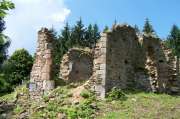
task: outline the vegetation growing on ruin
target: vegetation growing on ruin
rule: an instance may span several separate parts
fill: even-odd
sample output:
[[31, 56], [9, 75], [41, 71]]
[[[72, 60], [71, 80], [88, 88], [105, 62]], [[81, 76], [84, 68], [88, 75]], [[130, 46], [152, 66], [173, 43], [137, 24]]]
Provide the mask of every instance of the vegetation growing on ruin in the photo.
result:
[[[96, 118], [99, 119], [117, 119], [144, 118], [152, 119], [156, 118], [171, 119], [169, 118], [177, 119], [179, 118], [180, 110], [179, 111], [180, 105], [180, 96], [172, 96], [165, 94], [160, 94], [148, 93], [136, 91], [125, 91], [114, 89], [110, 92], [108, 98], [105, 100], [97, 100], [93, 94], [87, 90], [83, 90], [80, 95], [83, 97], [81, 101], [74, 102], [70, 99], [74, 96], [71, 92], [76, 86], [67, 86], [59, 87], [53, 90], [49, 95], [45, 95], [43, 99], [45, 102], [37, 103], [33, 102], [29, 103], [26, 99], [21, 98], [21, 101], [27, 104], [22, 105], [18, 104], [17, 103], [12, 112], [13, 117], [18, 117], [30, 109], [31, 109], [33, 113], [29, 115], [31, 119], [41, 119], [49, 117], [51, 119], [55, 119], [59, 116], [63, 117], [67, 117], [69, 119], [83, 118], [90, 119]], [[13, 102], [17, 101], [19, 95], [28, 94], [27, 90], [24, 86], [20, 86], [22, 87], [17, 88], [15, 92], [11, 93], [0, 98], [0, 102], [2, 101]], [[27, 109], [26, 105], [31, 104], [31, 108]], [[119, 95], [118, 97], [115, 95]]]
[[[90, 92], [86, 90], [87, 91], [82, 91], [82, 96], [80, 100], [74, 101], [77, 99], [75, 98], [74, 98], [72, 93], [70, 92], [77, 86], [62, 86], [64, 87], [59, 87], [54, 90], [49, 94], [44, 96], [43, 99], [44, 103], [43, 103], [40, 105], [39, 103], [35, 103], [31, 105], [32, 115], [31, 113], [30, 118], [34, 119], [38, 118], [39, 119], [47, 118], [54, 119], [59, 118], [63, 116], [68, 118], [69, 119], [84, 118], [91, 119], [95, 117], [95, 113], [97, 109], [96, 104], [96, 99], [93, 93]], [[21, 109], [21, 107], [18, 107], [18, 109]]]
[[115, 87], [111, 89], [111, 90], [107, 95], [107, 99], [111, 101], [116, 100], [124, 100], [126, 97], [125, 93], [120, 89], [119, 89]]

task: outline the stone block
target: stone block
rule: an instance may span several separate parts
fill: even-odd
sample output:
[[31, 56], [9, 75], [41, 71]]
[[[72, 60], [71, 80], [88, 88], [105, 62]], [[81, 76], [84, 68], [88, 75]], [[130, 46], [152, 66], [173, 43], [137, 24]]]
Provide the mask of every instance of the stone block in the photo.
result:
[[[100, 64], [100, 70], [104, 70], [105, 72], [106, 68], [106, 64]], [[103, 61], [102, 63], [104, 63]]]
[[52, 54], [51, 49], [46, 49], [44, 53], [45, 54], [51, 54], [51, 52]]
[[51, 59], [51, 57], [52, 57], [50, 53], [48, 54], [46, 54], [42, 57], [46, 59]]
[[51, 78], [51, 77], [50, 73], [42, 73], [41, 78], [41, 80], [50, 80]]
[[49, 91], [53, 89], [54, 89], [55, 85], [55, 82], [52, 80], [44, 80], [43, 83], [43, 90], [45, 91]]

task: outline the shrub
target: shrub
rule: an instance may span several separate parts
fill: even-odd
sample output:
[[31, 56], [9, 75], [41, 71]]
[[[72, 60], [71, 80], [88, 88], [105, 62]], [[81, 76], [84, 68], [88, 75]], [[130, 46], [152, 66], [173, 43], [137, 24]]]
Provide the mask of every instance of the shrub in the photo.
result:
[[70, 108], [66, 110], [68, 111], [67, 112], [68, 118], [72, 119], [76, 119], [78, 117], [77, 110], [74, 108]]
[[[65, 116], [69, 119], [80, 119], [78, 118], [87, 119], [94, 119], [95, 113], [97, 109], [96, 103], [96, 99], [95, 95], [91, 92], [87, 90], [83, 90], [81, 94], [79, 94], [83, 97], [85, 97], [82, 101], [77, 104], [72, 103], [71, 101], [72, 93], [68, 93], [70, 90], [68, 86], [63, 86], [65, 87], [60, 87], [52, 91], [49, 95], [45, 95], [43, 98], [45, 102], [46, 103], [44, 108], [41, 108], [32, 114], [32, 117], [36, 119], [37, 118], [45, 118], [56, 119], [59, 113], [65, 114]], [[37, 106], [38, 107], [33, 107], [33, 109], [37, 109], [39, 107]], [[49, 100], [52, 96], [53, 100]]]
[[119, 89], [115, 87], [111, 89], [111, 90], [107, 95], [108, 99], [113, 100], [119, 100], [127, 98], [126, 97], [125, 93], [120, 89]]
[[78, 116], [82, 118], [87, 118], [91, 119], [93, 114], [95, 114], [95, 110], [96, 111], [94, 107], [93, 108], [91, 104], [93, 103], [92, 100], [88, 100], [90, 99], [86, 100], [79, 105], [78, 112]]
[[14, 113], [19, 114], [24, 111], [22, 107], [19, 105], [18, 104], [14, 110]]
[[88, 90], [84, 90], [80, 93], [80, 97], [81, 96], [84, 98], [89, 98], [91, 94]]

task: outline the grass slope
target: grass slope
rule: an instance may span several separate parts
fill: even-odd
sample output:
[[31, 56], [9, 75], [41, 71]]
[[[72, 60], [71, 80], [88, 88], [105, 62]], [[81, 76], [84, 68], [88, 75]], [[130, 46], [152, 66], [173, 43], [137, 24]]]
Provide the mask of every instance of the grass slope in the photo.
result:
[[177, 97], [164, 94], [160, 94], [148, 93], [141, 92], [137, 93], [127, 93], [126, 96], [127, 98], [123, 100], [109, 101], [105, 101], [99, 102], [100, 113], [99, 114], [97, 117], [97, 119], [179, 119], [180, 117], [180, 98], [178, 95]]
[[[73, 92], [71, 91], [77, 88], [70, 86], [62, 86], [64, 87], [59, 87], [51, 92], [51, 94], [43, 97], [44, 103], [40, 104], [36, 104], [30, 101], [31, 109], [30, 107], [32, 113], [29, 116], [29, 118], [34, 119], [41, 119], [47, 118], [52, 119], [56, 119], [63, 116], [69, 119], [98, 119], [180, 119], [180, 96], [172, 96], [164, 94], [159, 94], [140, 92], [112, 92], [106, 100], [97, 100], [91, 93], [86, 90], [83, 90], [80, 95], [80, 102], [74, 102], [73, 93], [77, 94], [77, 89]], [[0, 97], [0, 101], [12, 102], [16, 99], [16, 95], [23, 92], [28, 93], [24, 87], [16, 92]], [[22, 115], [28, 104], [25, 104], [26, 101], [19, 101], [24, 103], [23, 105], [17, 103], [13, 111], [13, 117], [18, 118], [18, 115]], [[25, 99], [21, 97], [20, 99]]]

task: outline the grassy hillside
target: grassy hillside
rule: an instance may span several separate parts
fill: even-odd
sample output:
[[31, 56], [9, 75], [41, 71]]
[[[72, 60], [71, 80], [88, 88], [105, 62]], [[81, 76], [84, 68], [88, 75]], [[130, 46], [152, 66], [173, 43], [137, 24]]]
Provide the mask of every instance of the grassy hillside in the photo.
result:
[[97, 119], [179, 119], [180, 117], [180, 97], [171, 96], [164, 94], [158, 94], [139, 92], [141, 93], [132, 93], [126, 94], [126, 96], [127, 98], [123, 100], [109, 101], [105, 101], [99, 102], [100, 112], [98, 116], [97, 115]]
[[[105, 100], [97, 100], [93, 94], [87, 90], [86, 90], [80, 86], [69, 85], [67, 86], [59, 87], [52, 91], [49, 95], [45, 95], [42, 102], [38, 103], [31, 101], [27, 101], [28, 95], [27, 96], [28, 91], [24, 88], [26, 87], [17, 88], [16, 92], [11, 94], [0, 97], [0, 102], [5, 101], [10, 103], [14, 102], [15, 104], [14, 108], [10, 112], [8, 118], [16, 118], [25, 116], [31, 119], [42, 119], [46, 118], [53, 119], [58, 119], [61, 117], [65, 117], [69, 119], [93, 119], [91, 118], [100, 119], [179, 119], [180, 115], [180, 96], [172, 96], [164, 94], [159, 94], [140, 92], [130, 91], [126, 92], [118, 91], [113, 91], [109, 93], [109, 97]], [[1, 111], [0, 118], [1, 118], [3, 113]], [[28, 112], [29, 111], [32, 113], [28, 114]], [[11, 113], [11, 117], [10, 116]]]

